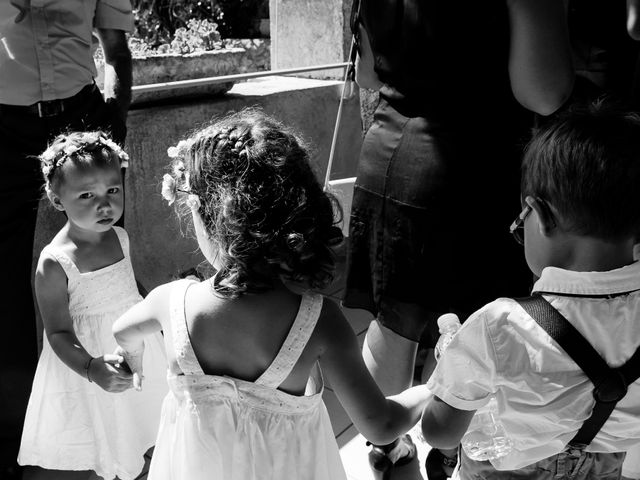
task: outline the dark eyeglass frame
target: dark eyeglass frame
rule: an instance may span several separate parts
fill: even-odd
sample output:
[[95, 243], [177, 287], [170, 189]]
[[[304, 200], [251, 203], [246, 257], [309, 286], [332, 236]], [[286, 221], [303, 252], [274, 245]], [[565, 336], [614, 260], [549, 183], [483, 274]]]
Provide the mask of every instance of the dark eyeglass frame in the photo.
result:
[[509, 232], [512, 234], [516, 242], [521, 245], [524, 245], [524, 222], [526, 218], [532, 211], [532, 207], [526, 202], [523, 209], [518, 216], [512, 223], [509, 228]]

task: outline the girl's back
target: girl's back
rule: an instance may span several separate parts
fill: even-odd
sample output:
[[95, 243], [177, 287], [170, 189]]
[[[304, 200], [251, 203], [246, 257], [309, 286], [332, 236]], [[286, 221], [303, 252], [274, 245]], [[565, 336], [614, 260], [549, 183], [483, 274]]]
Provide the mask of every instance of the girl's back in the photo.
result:
[[[187, 326], [196, 356], [205, 373], [213, 375], [223, 375], [254, 382], [269, 366], [275, 358], [290, 330], [298, 314], [303, 297], [283, 287], [258, 294], [245, 296], [235, 299], [223, 299], [215, 296], [210, 283], [206, 282], [189, 288], [186, 300], [186, 310]], [[280, 386], [281, 390], [296, 395], [303, 395], [310, 369], [318, 356], [317, 348], [312, 347], [303, 351], [291, 374]]]
[[306, 348], [322, 309], [322, 296], [313, 294], [297, 295], [282, 289], [236, 299], [220, 299], [212, 294], [210, 284], [180, 281], [165, 286], [153, 295], [165, 296], [169, 314], [163, 324], [170, 366], [169, 384], [172, 390], [165, 400], [160, 430], [150, 477], [155, 479], [204, 478], [246, 479], [261, 478], [334, 479], [345, 478], [331, 424], [322, 400], [322, 379], [317, 368], [308, 376], [317, 355], [314, 348]]

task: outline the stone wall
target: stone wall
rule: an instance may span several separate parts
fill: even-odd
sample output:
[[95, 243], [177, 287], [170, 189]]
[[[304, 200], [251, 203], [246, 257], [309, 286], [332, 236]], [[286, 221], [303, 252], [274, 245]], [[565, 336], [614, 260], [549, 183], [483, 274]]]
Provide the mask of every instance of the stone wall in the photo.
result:
[[[143, 56], [135, 56], [132, 60], [132, 70], [133, 84], [137, 87], [152, 84], [230, 75], [269, 70], [271, 63], [270, 41], [266, 39], [227, 39], [225, 43], [226, 48], [222, 49], [184, 54], [169, 53]], [[142, 104], [175, 97], [196, 97], [221, 95], [233, 87], [233, 82], [193, 86], [176, 90], [161, 90], [149, 92], [139, 92], [134, 88], [132, 94], [132, 104]], [[96, 61], [97, 76], [96, 82], [102, 90], [104, 73], [102, 59], [100, 56]]]
[[[280, 69], [304, 66], [321, 65], [343, 62], [347, 60], [351, 38], [349, 23], [349, 16], [352, 0], [269, 0], [270, 14], [271, 52], [272, 69]], [[343, 78], [343, 70], [323, 70], [303, 74], [311, 78], [321, 78], [338, 79]]]

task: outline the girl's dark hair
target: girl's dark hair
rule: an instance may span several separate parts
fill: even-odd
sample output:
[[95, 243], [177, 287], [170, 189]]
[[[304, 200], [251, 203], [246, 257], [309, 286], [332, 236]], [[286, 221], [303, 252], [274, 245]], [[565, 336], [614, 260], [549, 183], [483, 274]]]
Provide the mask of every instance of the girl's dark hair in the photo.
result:
[[89, 165], [104, 166], [112, 164], [118, 165], [122, 168], [128, 168], [128, 155], [105, 133], [101, 131], [87, 131], [83, 132], [69, 132], [58, 135], [43, 153], [39, 157], [46, 189], [55, 188], [63, 178], [63, 172], [61, 168], [65, 162], [70, 161], [79, 166]]
[[[340, 229], [335, 226], [334, 212], [340, 212], [340, 207], [333, 196], [324, 192], [309, 164], [309, 154], [301, 139], [291, 130], [258, 109], [246, 109], [217, 120], [168, 150], [174, 159], [169, 177], [175, 191], [182, 191], [191, 194], [178, 196], [178, 202], [187, 203], [190, 196], [192, 208], [197, 208], [207, 233], [217, 250], [217, 265], [219, 269], [214, 278], [214, 290], [223, 297], [236, 297], [243, 294], [260, 292], [272, 287], [278, 278], [304, 284], [312, 288], [323, 288], [332, 281], [335, 267], [334, 254], [331, 247], [342, 238]], [[194, 205], [192, 194], [198, 200]]]
[[566, 227], [577, 234], [592, 236], [606, 240], [616, 240], [640, 230], [640, 117], [603, 101], [574, 107], [537, 132], [526, 148], [522, 166], [522, 194], [540, 197], [554, 206], [567, 223]]

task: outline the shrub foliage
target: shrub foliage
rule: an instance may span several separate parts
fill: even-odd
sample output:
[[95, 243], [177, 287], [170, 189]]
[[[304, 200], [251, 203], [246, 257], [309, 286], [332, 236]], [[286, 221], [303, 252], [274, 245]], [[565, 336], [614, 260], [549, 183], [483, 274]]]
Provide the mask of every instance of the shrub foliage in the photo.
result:
[[[135, 27], [134, 37], [139, 39], [151, 48], [156, 49], [162, 45], [171, 45], [172, 50], [183, 47], [188, 50], [193, 42], [210, 43], [214, 46], [222, 38], [247, 38], [256, 36], [256, 20], [262, 16], [268, 16], [268, 0], [133, 0]], [[177, 38], [178, 46], [171, 43]]]

